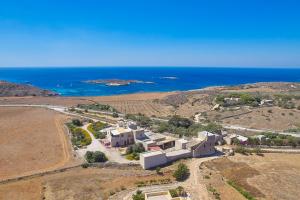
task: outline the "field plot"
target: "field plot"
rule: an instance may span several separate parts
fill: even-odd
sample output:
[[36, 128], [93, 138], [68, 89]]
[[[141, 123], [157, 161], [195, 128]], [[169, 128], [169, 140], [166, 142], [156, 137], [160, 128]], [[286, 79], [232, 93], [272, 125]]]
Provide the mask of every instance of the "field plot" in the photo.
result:
[[0, 104], [46, 104], [53, 105], [70, 106], [74, 106], [78, 104], [86, 104], [91, 103], [88, 99], [76, 97], [59, 97], [61, 96], [53, 97], [37, 97], [39, 96], [33, 97], [30, 96], [26, 97], [0, 97]]
[[61, 167], [68, 163], [72, 160], [70, 144], [64, 129], [64, 122], [66, 117], [53, 111], [39, 108], [6, 108], [2, 107], [0, 110], [0, 178], [1, 180], [18, 176], [27, 175], [41, 171], [50, 170]]
[[174, 110], [172, 106], [166, 105], [159, 102], [159, 100], [160, 100], [167, 96], [174, 93], [170, 92], [167, 92], [165, 93], [144, 93], [124, 95], [114, 96], [93, 97], [89, 97], [90, 100], [103, 104], [107, 104], [115, 108], [120, 112], [127, 114], [136, 114], [141, 113], [150, 116], [155, 116], [166, 117], [166, 116], [174, 114]]
[[300, 124], [300, 111], [295, 109], [285, 109], [277, 107], [263, 107], [265, 108], [252, 109], [254, 110], [250, 113], [236, 117], [225, 119], [222, 121], [226, 124], [238, 125], [249, 128], [264, 129], [270, 129], [274, 130], [281, 131], [293, 128], [297, 128]]
[[[38, 200], [42, 199], [49, 200], [63, 200], [67, 199], [86, 200], [96, 200], [107, 199], [111, 194], [119, 192], [123, 190], [135, 188], [138, 181], [144, 181], [172, 179], [170, 172], [164, 175], [158, 175], [154, 172], [148, 172], [140, 169], [136, 169], [133, 167], [125, 169], [115, 168], [106, 168], [102, 169], [98, 168], [90, 168], [84, 169], [79, 167], [73, 169], [55, 174], [38, 177], [28, 180], [20, 181], [2, 185], [0, 185], [0, 199], [19, 200], [19, 199], [26, 200]], [[35, 188], [34, 190], [29, 188]]]
[[300, 177], [300, 159], [299, 154], [266, 154], [263, 156], [256, 156], [258, 155], [246, 156], [238, 155], [231, 157], [218, 159], [213, 161], [206, 162], [205, 164], [210, 170], [214, 170], [213, 174], [209, 180], [217, 189], [221, 195], [221, 199], [228, 199], [228, 194], [224, 193], [225, 184], [228, 192], [230, 186], [221, 178], [217, 179], [212, 177], [218, 176], [219, 173], [228, 180], [234, 181], [236, 183], [257, 199], [270, 199], [293, 200], [298, 200], [300, 197], [299, 191]]

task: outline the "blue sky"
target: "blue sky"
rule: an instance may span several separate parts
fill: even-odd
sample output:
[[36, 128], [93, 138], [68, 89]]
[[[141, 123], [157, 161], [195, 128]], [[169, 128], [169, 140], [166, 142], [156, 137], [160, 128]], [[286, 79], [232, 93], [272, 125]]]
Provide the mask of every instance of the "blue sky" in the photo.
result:
[[0, 66], [6, 67], [13, 66], [242, 66], [291, 67], [300, 66], [300, 1], [295, 0], [156, 0], [33, 0], [0, 0]]

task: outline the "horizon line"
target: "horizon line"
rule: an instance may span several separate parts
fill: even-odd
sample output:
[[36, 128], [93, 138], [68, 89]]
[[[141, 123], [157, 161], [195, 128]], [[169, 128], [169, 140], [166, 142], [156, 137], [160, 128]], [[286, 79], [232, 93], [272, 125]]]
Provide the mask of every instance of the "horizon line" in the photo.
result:
[[46, 65], [44, 66], [0, 66], [0, 68], [120, 68], [124, 67], [129, 68], [268, 68], [273, 69], [271, 68], [283, 69], [300, 68], [300, 66], [202, 66], [186, 65], [188, 66], [183, 65], [179, 66], [175, 65], [176, 66], [166, 65], [160, 65], [162, 66], [157, 65], [153, 66], [149, 65], [140, 65], [142, 66], [136, 65], [123, 65], [125, 66], [119, 65], [107, 65], [103, 66], [99, 65], [89, 65], [85, 66], [79, 65], [61, 65], [63, 66], [56, 65], [54, 66]]

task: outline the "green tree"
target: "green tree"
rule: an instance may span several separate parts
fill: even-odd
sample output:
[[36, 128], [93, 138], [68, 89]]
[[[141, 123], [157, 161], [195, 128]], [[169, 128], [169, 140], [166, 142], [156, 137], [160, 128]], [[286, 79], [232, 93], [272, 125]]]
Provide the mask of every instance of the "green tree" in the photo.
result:
[[177, 127], [182, 127], [187, 128], [193, 124], [193, 123], [190, 119], [181, 117], [177, 115], [174, 115], [168, 122], [169, 124], [174, 126]]
[[188, 177], [190, 173], [188, 168], [185, 164], [181, 163], [180, 163], [177, 168], [177, 170], [173, 173], [173, 177], [178, 181], [182, 181], [188, 178]]
[[78, 126], [82, 126], [83, 125], [81, 121], [78, 119], [73, 119], [72, 122], [73, 125]]
[[88, 163], [101, 162], [106, 162], [108, 160], [106, 156], [103, 152], [97, 151], [95, 152], [87, 151], [85, 155], [85, 157]]

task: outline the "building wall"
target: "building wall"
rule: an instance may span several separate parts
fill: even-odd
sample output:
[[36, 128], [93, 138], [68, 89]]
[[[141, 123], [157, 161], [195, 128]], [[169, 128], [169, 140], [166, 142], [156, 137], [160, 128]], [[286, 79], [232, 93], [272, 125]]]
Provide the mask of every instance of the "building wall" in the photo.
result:
[[134, 144], [134, 139], [133, 134], [132, 132], [128, 132], [126, 133], [122, 133], [118, 135], [114, 136], [110, 134], [109, 133], [109, 138], [108, 138], [110, 142], [112, 147], [127, 146], [133, 144]]
[[194, 157], [198, 157], [207, 156], [215, 153], [215, 140], [214, 136], [208, 136], [210, 137], [206, 137], [208, 138], [200, 144], [194, 149], [192, 151], [192, 156]]
[[166, 155], [167, 154], [163, 153], [157, 155], [149, 156], [145, 156], [147, 153], [143, 154], [140, 154], [140, 163], [143, 168], [144, 169], [148, 169], [156, 167], [162, 165], [166, 164], [168, 162], [167, 159]]

